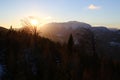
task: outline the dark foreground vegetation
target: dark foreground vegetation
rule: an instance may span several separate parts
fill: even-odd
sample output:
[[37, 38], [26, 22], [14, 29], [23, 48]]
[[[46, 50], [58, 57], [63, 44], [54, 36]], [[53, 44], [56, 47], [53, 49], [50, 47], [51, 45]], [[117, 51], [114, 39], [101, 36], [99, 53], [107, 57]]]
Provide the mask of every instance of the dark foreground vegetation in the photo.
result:
[[42, 37], [37, 33], [35, 29], [32, 32], [32, 33], [27, 30], [27, 28], [26, 28], [19, 30], [13, 30], [12, 27], [8, 30], [4, 29], [0, 30], [0, 80], [120, 80], [120, 62], [107, 57], [108, 56], [98, 56], [96, 52], [94, 37], [93, 33], [86, 29], [86, 33], [82, 35], [84, 37], [79, 39], [79, 43], [75, 44], [74, 43], [73, 37], [72, 33], [68, 39], [67, 43], [62, 44], [55, 42], [52, 41], [46, 38]]

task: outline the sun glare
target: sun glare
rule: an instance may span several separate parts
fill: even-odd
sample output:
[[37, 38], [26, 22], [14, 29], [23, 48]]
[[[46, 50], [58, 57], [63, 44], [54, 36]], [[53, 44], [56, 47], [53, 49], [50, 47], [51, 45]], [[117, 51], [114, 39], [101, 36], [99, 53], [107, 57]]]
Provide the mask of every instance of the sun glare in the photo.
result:
[[31, 22], [32, 25], [34, 26], [38, 25], [38, 20], [34, 19], [32, 19]]

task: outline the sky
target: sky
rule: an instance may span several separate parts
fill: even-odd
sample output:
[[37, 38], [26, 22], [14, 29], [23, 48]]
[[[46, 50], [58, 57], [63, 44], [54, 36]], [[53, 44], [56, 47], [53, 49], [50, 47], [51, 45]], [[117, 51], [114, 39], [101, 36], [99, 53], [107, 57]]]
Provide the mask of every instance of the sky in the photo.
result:
[[84, 22], [90, 24], [94, 26], [105, 26], [109, 27], [120, 28], [120, 0], [0, 0], [0, 26], [8, 27], [12, 25], [14, 26], [12, 27], [20, 26], [21, 22], [21, 20], [27, 17], [32, 16], [39, 20], [39, 21], [42, 25], [43, 23], [56, 22], [60, 22], [75, 21]]

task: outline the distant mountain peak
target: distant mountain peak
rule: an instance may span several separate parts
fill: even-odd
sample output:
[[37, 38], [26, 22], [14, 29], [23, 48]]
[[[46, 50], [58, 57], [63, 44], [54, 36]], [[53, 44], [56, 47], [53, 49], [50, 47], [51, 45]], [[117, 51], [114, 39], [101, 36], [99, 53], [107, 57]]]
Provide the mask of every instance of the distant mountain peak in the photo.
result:
[[67, 22], [55, 22], [46, 24], [45, 26], [54, 27], [52, 26], [56, 27], [60, 27], [71, 28], [75, 29], [78, 28], [91, 28], [91, 25], [83, 22], [73, 21], [69, 21]]

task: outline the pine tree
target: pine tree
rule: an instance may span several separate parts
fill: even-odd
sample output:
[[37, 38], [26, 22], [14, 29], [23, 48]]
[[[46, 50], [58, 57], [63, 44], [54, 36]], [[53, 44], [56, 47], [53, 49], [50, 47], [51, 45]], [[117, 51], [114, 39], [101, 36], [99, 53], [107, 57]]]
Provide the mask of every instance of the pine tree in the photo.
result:
[[74, 43], [72, 34], [71, 34], [68, 40], [68, 49], [71, 53], [72, 52]]

